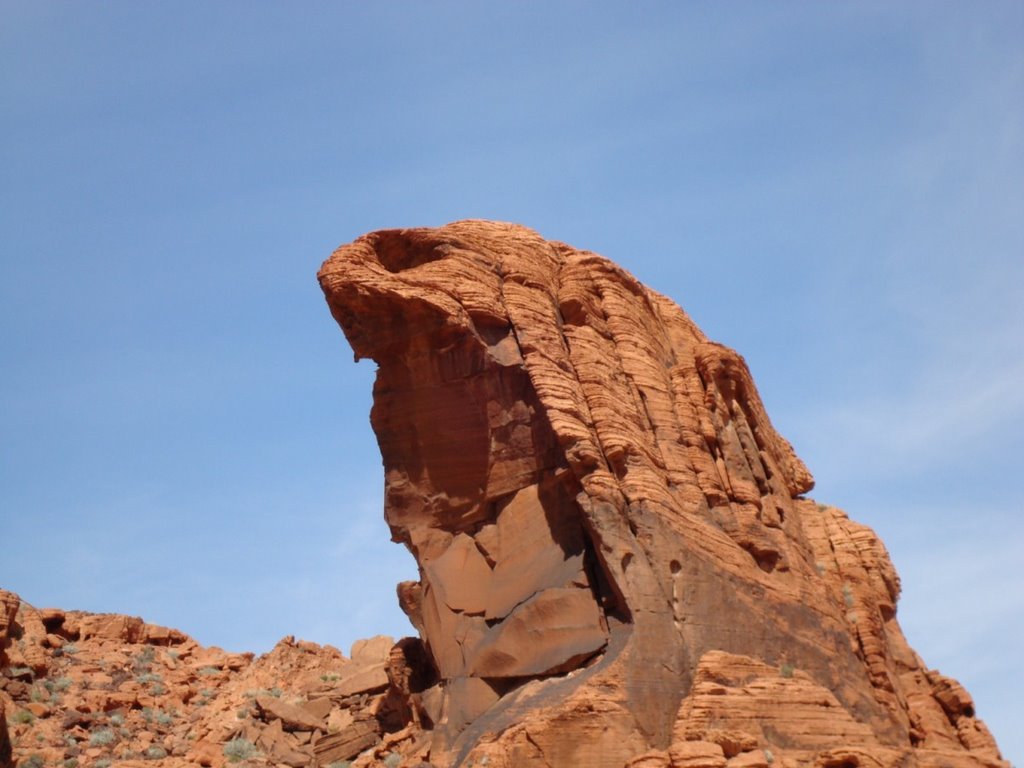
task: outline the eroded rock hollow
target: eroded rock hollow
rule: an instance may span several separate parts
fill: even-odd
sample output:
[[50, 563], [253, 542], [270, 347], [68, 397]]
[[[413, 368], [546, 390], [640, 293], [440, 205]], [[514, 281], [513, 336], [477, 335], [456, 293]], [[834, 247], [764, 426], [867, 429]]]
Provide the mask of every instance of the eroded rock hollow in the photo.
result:
[[813, 478], [767, 416], [742, 357], [705, 337], [681, 309], [608, 260], [510, 224], [468, 220], [439, 228], [373, 232], [336, 251], [318, 274], [330, 308], [357, 356], [378, 362], [371, 419], [384, 460], [386, 522], [417, 559], [421, 580], [399, 585], [399, 600], [423, 640], [429, 667], [411, 692], [420, 726], [432, 732], [430, 758], [434, 765], [545, 766], [708, 766], [741, 765], [902, 766], [1001, 765], [999, 753], [962, 686], [926, 668], [905, 642], [895, 618], [900, 582], [878, 537], [840, 511], [806, 499]]

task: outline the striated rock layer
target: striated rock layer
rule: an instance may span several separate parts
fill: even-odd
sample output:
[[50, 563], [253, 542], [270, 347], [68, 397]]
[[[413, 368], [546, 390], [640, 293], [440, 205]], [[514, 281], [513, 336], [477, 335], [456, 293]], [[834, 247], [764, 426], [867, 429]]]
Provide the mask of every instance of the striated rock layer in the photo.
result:
[[807, 500], [813, 477], [769, 420], [742, 357], [707, 338], [681, 309], [608, 260], [510, 224], [468, 220], [437, 228], [372, 232], [335, 252], [318, 274], [330, 308], [357, 355], [378, 363], [371, 418], [385, 468], [385, 515], [395, 540], [407, 545], [419, 564], [420, 581], [399, 585], [399, 600], [423, 639], [429, 658], [423, 685], [409, 687], [419, 725], [430, 732], [429, 760], [436, 766], [608, 766], [941, 766], [1005, 765], [963, 687], [927, 668], [904, 640], [895, 617], [900, 582], [880, 540], [840, 511]]

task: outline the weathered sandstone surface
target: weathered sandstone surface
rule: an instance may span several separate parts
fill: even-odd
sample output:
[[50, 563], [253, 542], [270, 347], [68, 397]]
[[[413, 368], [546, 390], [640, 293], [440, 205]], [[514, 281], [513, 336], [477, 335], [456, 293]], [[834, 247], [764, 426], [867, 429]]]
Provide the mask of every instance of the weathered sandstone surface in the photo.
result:
[[385, 470], [385, 512], [394, 540], [405, 544], [419, 563], [420, 581], [399, 585], [399, 599], [427, 649], [418, 684], [408, 686], [415, 719], [430, 741], [425, 756], [436, 766], [590, 766], [650, 768], [722, 766], [1005, 766], [963, 687], [928, 668], [906, 643], [895, 618], [900, 581], [879, 538], [839, 510], [806, 499], [813, 477], [770, 422], [742, 357], [706, 338], [682, 310], [608, 260], [509, 224], [467, 220], [440, 228], [375, 231], [336, 251], [318, 274], [329, 305], [357, 356], [378, 362], [372, 418]]

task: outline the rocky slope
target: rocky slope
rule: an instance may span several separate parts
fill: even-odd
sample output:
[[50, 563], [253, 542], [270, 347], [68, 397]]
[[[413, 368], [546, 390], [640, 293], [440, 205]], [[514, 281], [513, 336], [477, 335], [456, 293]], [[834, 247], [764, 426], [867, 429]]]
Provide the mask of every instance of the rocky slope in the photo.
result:
[[417, 663], [418, 641], [397, 643], [383, 636], [355, 643], [349, 659], [335, 648], [285, 638], [269, 653], [258, 658], [201, 646], [181, 632], [120, 615], [97, 615], [31, 607], [12, 593], [0, 590], [0, 716], [0, 768], [9, 768], [12, 758], [23, 768], [45, 766], [163, 766], [173, 768], [196, 765], [218, 767], [228, 764], [343, 767], [354, 766], [388, 765], [416, 765], [416, 756], [426, 750], [425, 735], [412, 728], [407, 696], [393, 686], [391, 680], [409, 680], [407, 654]]
[[421, 579], [400, 586], [401, 603], [420, 633], [440, 682], [413, 693], [430, 734], [431, 759], [436, 765], [547, 766], [894, 765], [1000, 765], [999, 752], [962, 687], [928, 668], [906, 644], [895, 617], [900, 583], [881, 541], [840, 511], [806, 499], [812, 475], [771, 425], [742, 357], [705, 337], [682, 310], [603, 257], [552, 241], [516, 225], [469, 220], [438, 228], [372, 232], [335, 252], [318, 275], [331, 309], [357, 356], [378, 362], [371, 419], [385, 463], [385, 519], [418, 561]]

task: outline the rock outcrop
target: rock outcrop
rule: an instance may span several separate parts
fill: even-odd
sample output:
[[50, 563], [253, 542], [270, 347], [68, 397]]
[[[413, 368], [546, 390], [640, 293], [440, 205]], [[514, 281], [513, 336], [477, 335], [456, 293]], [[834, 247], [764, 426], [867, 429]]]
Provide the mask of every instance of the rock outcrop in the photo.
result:
[[[13, 756], [21, 766], [138, 766], [180, 768], [197, 765], [218, 768], [230, 763], [299, 767], [341, 765], [353, 759], [363, 768], [427, 751], [426, 734], [411, 726], [409, 695], [393, 684], [393, 678], [413, 679], [412, 665], [422, 669], [425, 658], [418, 640], [381, 637], [356, 642], [348, 658], [335, 648], [285, 637], [271, 652], [260, 657], [201, 646], [182, 632], [143, 622], [140, 618], [35, 608], [24, 603], [15, 594], [0, 589], [0, 644], [9, 654], [0, 667], [0, 768], [9, 768]], [[433, 682], [416, 679], [421, 687]]]
[[904, 639], [895, 618], [899, 580], [880, 540], [840, 511], [808, 500], [813, 479], [788, 442], [773, 429], [742, 357], [705, 337], [680, 308], [601, 256], [547, 240], [521, 226], [471, 220], [439, 228], [375, 231], [336, 251], [318, 274], [328, 305], [358, 357], [378, 363], [371, 420], [380, 445], [385, 471], [385, 512], [394, 540], [406, 545], [419, 563], [420, 581], [399, 585], [399, 599], [427, 650], [418, 683], [407, 686], [413, 720], [429, 736], [429, 760], [435, 766], [675, 766], [997, 766], [1005, 764], [962, 686], [926, 668]]

